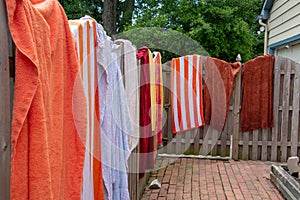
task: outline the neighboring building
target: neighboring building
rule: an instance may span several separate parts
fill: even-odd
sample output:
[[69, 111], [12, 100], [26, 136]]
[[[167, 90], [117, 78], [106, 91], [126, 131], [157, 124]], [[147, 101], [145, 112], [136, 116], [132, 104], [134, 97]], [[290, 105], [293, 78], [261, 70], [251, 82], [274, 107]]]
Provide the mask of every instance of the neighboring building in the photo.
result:
[[271, 54], [278, 55], [289, 58], [300, 63], [300, 0], [265, 0], [261, 13], [257, 18], [261, 23], [266, 25], [265, 30], [266, 30], [265, 47], [267, 52]]

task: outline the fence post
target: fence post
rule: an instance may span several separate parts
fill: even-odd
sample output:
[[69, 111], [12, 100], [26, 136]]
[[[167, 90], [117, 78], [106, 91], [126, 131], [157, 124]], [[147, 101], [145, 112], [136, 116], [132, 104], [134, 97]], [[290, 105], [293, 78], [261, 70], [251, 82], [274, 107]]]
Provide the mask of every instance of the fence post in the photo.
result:
[[[241, 90], [241, 72], [242, 70], [241, 68], [237, 75], [235, 80], [234, 95], [234, 101], [233, 110], [234, 120], [232, 138], [232, 159], [237, 160], [238, 160], [239, 154], [239, 139], [240, 121], [240, 114]], [[242, 68], [241, 60], [242, 60], [240, 55], [239, 53], [235, 61], [239, 62], [239, 63], [241, 67]]]
[[1, 46], [0, 51], [0, 108], [0, 195], [1, 199], [6, 200], [10, 200], [10, 166], [11, 144], [10, 140], [11, 130], [10, 120], [11, 116], [10, 112], [10, 92], [9, 69], [9, 58], [8, 27], [7, 22], [6, 11], [5, 0], [0, 0], [0, 42]]

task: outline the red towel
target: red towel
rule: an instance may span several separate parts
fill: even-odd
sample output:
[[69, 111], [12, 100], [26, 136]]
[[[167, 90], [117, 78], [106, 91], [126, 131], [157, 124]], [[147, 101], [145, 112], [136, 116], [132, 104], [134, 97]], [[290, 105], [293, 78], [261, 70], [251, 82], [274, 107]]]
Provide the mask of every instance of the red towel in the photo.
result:
[[153, 145], [152, 131], [151, 120], [151, 106], [150, 89], [149, 58], [148, 47], [140, 47], [138, 51], [137, 59], [140, 60], [140, 173], [140, 178], [142, 178], [146, 169], [153, 168], [154, 164]]
[[274, 60], [274, 56], [270, 55], [266, 55], [264, 56], [260, 56], [254, 59], [247, 62], [243, 65], [242, 74], [242, 88], [243, 94], [242, 98], [241, 119], [241, 131], [244, 132], [253, 130], [257, 129], [266, 128], [274, 126], [273, 109], [273, 82]]
[[230, 101], [234, 87], [235, 76], [240, 69], [240, 63], [235, 63], [231, 64], [222, 60], [214, 58], [208, 57], [205, 60], [204, 68], [205, 70], [205, 77], [204, 100], [204, 113], [205, 123], [208, 124], [215, 129], [219, 131], [223, 130], [226, 120], [229, 108]]
[[85, 103], [83, 87], [79, 74], [79, 65], [75, 48], [75, 42], [69, 28], [67, 18], [60, 4], [54, 0], [36, 1], [6, 0], [10, 30], [17, 48], [16, 53], [16, 68], [14, 102], [12, 129], [12, 144], [13, 150], [11, 164], [11, 200], [43, 199], [64, 199], [77, 200], [81, 199], [82, 179], [82, 172], [84, 160], [85, 144], [84, 137], [86, 124]]

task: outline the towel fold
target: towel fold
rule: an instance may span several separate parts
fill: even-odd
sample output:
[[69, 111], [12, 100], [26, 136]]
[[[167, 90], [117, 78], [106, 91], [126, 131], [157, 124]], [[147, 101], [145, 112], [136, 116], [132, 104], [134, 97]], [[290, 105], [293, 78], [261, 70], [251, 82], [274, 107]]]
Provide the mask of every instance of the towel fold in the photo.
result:
[[211, 127], [219, 131], [222, 131], [224, 127], [228, 113], [230, 101], [234, 87], [235, 76], [239, 72], [240, 68], [240, 63], [235, 63], [231, 64], [225, 61], [215, 58], [207, 57], [204, 64], [205, 76], [204, 101], [204, 105], [205, 111], [204, 110], [205, 122], [206, 124], [210, 124]]
[[154, 164], [153, 145], [152, 131], [151, 116], [151, 99], [150, 90], [149, 57], [148, 47], [140, 47], [138, 51], [137, 59], [140, 60], [140, 117], [140, 163], [139, 167], [140, 173], [140, 178], [144, 177], [144, 173], [148, 168], [153, 168]]
[[136, 51], [137, 51], [135, 46], [129, 41], [127, 40], [119, 39], [115, 41], [116, 44], [123, 45], [124, 62], [123, 65], [124, 70], [123, 71], [123, 77], [127, 100], [129, 108], [131, 120], [132, 128], [133, 126], [133, 131], [128, 136], [128, 143], [130, 152], [131, 152], [135, 149], [139, 142], [139, 115], [140, 117], [139, 108], [139, 97], [140, 99], [139, 92], [139, 70], [137, 66]]
[[11, 186], [11, 200], [41, 199], [81, 199], [82, 173], [84, 163], [86, 118], [86, 105], [74, 40], [69, 28], [68, 21], [63, 9], [57, 1], [53, 0], [38, 1], [18, 0], [6, 0], [10, 31], [16, 46], [16, 68], [12, 130]]
[[247, 62], [243, 65], [242, 74], [242, 96], [241, 119], [241, 131], [244, 132], [264, 128], [268, 128], [274, 126], [273, 105], [273, 83], [274, 61], [274, 55], [266, 55], [264, 56], [260, 56], [254, 59]]
[[163, 109], [164, 111], [163, 104], [164, 100], [163, 99], [163, 88], [162, 69], [161, 56], [160, 52], [153, 52], [155, 56], [154, 57], [153, 59], [155, 67], [155, 80], [156, 98], [156, 102], [155, 108], [156, 110], [155, 133], [157, 140], [157, 144], [159, 148], [162, 144], [162, 138], [163, 114]]

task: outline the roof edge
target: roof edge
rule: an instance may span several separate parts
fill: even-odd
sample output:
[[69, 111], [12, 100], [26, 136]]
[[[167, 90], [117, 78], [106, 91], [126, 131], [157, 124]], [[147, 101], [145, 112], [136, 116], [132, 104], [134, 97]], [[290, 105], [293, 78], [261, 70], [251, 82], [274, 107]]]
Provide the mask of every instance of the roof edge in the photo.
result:
[[266, 20], [270, 18], [270, 12], [273, 6], [274, 0], [265, 0], [260, 14], [261, 15], [257, 16], [255, 20], [258, 21], [260, 19]]

